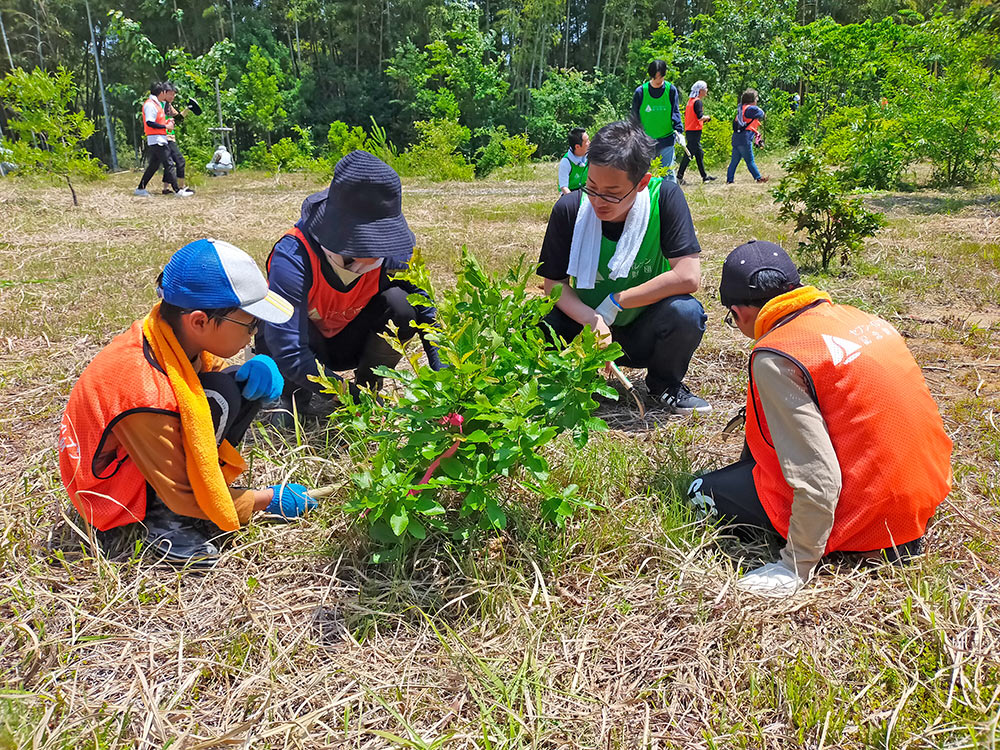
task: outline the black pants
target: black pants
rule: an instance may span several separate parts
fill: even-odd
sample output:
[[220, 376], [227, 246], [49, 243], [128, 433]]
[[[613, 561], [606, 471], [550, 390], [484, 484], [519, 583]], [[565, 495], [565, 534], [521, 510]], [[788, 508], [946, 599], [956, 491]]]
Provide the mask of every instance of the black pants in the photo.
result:
[[[701, 144], [702, 130], [686, 130], [687, 149], [696, 160], [699, 171], [703, 180], [708, 176], [704, 167], [704, 151]], [[682, 179], [687, 168], [690, 163], [691, 159], [686, 152], [681, 158], [677, 175], [678, 179]]]
[[[689, 497], [699, 493], [713, 498], [718, 515], [729, 525], [754, 527], [778, 534], [763, 507], [756, 490], [752, 473], [756, 464], [745, 444], [740, 461], [715, 471], [707, 473], [695, 479], [689, 490]], [[845, 551], [845, 554], [864, 554], [872, 552], [881, 552], [889, 562], [904, 562], [922, 551], [923, 537], [879, 551]]]
[[250, 425], [258, 413], [262, 404], [261, 400], [249, 401], [243, 397], [240, 386], [234, 376], [239, 367], [233, 366], [222, 371], [201, 373], [199, 379], [209, 402], [217, 444], [221, 444], [223, 438], [235, 447], [242, 441]]
[[170, 153], [167, 145], [147, 145], [149, 163], [139, 183], [139, 189], [144, 189], [162, 165], [164, 171], [164, 181], [172, 187], [175, 191], [179, 191], [176, 174], [170, 157]]
[[[649, 306], [633, 321], [626, 326], [611, 326], [612, 339], [621, 345], [624, 355], [617, 363], [629, 367], [647, 368], [646, 384], [650, 394], [655, 397], [682, 383], [693, 355], [704, 335], [707, 317], [701, 304], [691, 295], [679, 295], [664, 299]], [[568, 341], [574, 339], [584, 327], [555, 307], [543, 321], [543, 327], [549, 337], [548, 325], [552, 328], [556, 335]]]
[[[183, 180], [185, 177], [186, 159], [181, 153], [177, 145], [176, 141], [168, 141], [167, 146], [170, 159], [173, 165], [176, 176], [178, 180]], [[166, 170], [164, 170], [163, 181], [164, 185], [170, 184]]]

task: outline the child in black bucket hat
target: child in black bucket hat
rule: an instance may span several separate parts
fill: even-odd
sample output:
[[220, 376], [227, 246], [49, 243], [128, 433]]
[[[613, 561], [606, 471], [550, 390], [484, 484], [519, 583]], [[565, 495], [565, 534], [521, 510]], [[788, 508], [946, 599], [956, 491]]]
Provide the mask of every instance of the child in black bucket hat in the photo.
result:
[[[390, 270], [407, 267], [416, 240], [401, 210], [401, 181], [396, 171], [371, 154], [360, 150], [349, 153], [337, 165], [330, 187], [305, 198], [298, 223], [277, 241], [267, 262], [269, 287], [293, 304], [293, 316], [284, 324], [264, 324], [256, 339], [257, 350], [272, 355], [286, 381], [277, 422], [288, 423], [291, 413], [328, 414], [334, 404], [309, 377], [318, 374], [318, 363], [331, 372], [354, 370], [356, 385], [377, 389], [381, 383], [372, 370], [380, 365], [394, 366], [401, 356], [380, 336], [394, 326], [402, 340], [408, 340], [417, 332], [413, 324], [434, 322], [435, 310], [429, 305], [415, 307], [406, 300], [410, 294], [424, 292], [408, 282], [390, 277]], [[441, 365], [435, 348], [424, 342], [430, 366], [438, 369]]]

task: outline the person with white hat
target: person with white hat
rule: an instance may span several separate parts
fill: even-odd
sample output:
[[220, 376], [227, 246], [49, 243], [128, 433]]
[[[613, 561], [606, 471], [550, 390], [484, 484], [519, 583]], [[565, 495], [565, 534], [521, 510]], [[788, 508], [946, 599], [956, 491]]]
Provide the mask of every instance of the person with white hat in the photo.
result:
[[72, 390], [61, 422], [58, 446], [62, 481], [72, 502], [105, 554], [128, 547], [120, 542], [137, 534], [145, 538], [148, 549], [167, 562], [210, 568], [218, 560], [220, 539], [248, 522], [256, 510], [295, 518], [315, 504], [302, 485], [276, 485], [262, 490], [230, 487], [247, 466], [236, 447], [264, 402], [279, 398], [284, 382], [271, 358], [257, 355], [241, 366], [223, 369], [223, 360], [242, 352], [261, 321], [280, 323], [292, 316], [289, 303], [269, 289], [263, 275], [250, 256], [227, 242], [202, 238], [186, 245], [172, 255], [156, 282], [161, 299], [146, 316], [110, 342], [86, 368]]

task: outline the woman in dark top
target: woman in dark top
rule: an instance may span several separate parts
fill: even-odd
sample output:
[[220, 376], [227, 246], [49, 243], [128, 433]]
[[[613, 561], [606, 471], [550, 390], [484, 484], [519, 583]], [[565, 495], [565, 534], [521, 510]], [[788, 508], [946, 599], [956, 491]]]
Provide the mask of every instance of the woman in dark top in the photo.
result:
[[707, 175], [704, 165], [704, 151], [701, 145], [702, 132], [704, 123], [710, 121], [711, 117], [704, 114], [703, 99], [707, 94], [707, 85], [705, 81], [698, 80], [692, 87], [686, 108], [684, 121], [687, 141], [687, 151], [681, 159], [677, 176], [680, 183], [685, 184], [683, 176], [693, 156], [696, 160], [703, 182], [714, 181], [716, 177]]

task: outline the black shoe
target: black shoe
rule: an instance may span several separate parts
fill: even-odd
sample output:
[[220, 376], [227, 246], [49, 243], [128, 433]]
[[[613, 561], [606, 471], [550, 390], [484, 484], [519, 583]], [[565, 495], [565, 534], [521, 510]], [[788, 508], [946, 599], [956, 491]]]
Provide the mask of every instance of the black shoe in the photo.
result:
[[666, 407], [671, 413], [686, 416], [696, 412], [700, 414], [709, 414], [713, 409], [707, 401], [696, 396], [683, 384], [668, 389], [654, 399]]
[[717, 178], [714, 176], [709, 175], [703, 178], [703, 183], [706, 183], [711, 181], [715, 181]]
[[150, 498], [147, 505], [147, 512], [143, 523], [146, 530], [146, 545], [148, 552], [159, 560], [178, 566], [205, 569], [213, 568], [218, 562], [220, 554], [219, 547], [210, 535], [205, 523], [197, 519], [178, 515], [169, 510], [158, 498]]

